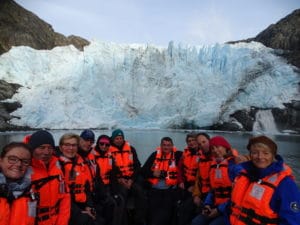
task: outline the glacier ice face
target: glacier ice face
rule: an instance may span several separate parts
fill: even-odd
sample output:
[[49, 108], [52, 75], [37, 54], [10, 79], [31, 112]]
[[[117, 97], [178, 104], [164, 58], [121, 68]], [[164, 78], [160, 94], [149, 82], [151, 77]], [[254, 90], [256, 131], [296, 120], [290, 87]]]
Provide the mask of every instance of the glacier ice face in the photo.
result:
[[158, 47], [150, 45], [124, 45], [94, 41], [81, 52], [72, 46], [58, 47], [51, 50], [37, 50], [27, 47], [14, 47], [8, 52], [0, 56], [0, 78], [9, 82], [18, 83], [22, 86], [12, 100], [21, 102], [23, 106], [12, 114], [22, 118], [12, 120], [12, 124], [41, 128], [64, 129], [80, 129], [88, 127], [95, 128], [112, 128], [116, 126], [126, 128], [166, 128], [178, 126], [185, 122], [194, 124], [200, 127], [211, 125], [219, 121], [226, 121], [230, 114], [239, 109], [246, 109], [252, 106], [263, 108], [283, 107], [282, 103], [289, 102], [297, 97], [300, 77], [284, 60], [274, 54], [274, 50], [265, 47], [259, 43], [219, 44], [208, 46], [175, 46], [172, 41], [167, 48]]

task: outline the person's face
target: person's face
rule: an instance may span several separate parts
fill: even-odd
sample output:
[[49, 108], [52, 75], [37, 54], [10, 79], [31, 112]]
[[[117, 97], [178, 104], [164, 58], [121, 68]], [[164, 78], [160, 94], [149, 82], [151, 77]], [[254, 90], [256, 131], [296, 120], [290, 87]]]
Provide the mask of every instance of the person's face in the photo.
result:
[[192, 137], [189, 137], [187, 140], [187, 145], [189, 149], [198, 149], [198, 144], [196, 138]]
[[197, 143], [198, 141], [199, 148], [205, 152], [208, 152], [209, 150], [209, 139], [208, 139], [204, 136], [203, 135], [199, 135], [197, 138]]
[[116, 136], [113, 141], [114, 144], [119, 147], [123, 145], [124, 144], [124, 140], [123, 136]]
[[250, 156], [251, 160], [256, 167], [262, 169], [268, 167], [274, 160], [274, 156], [272, 153], [272, 152], [267, 146], [258, 144], [253, 144], [250, 148]]
[[173, 146], [172, 142], [164, 140], [163, 140], [161, 144], [161, 147], [162, 153], [167, 154], [171, 152], [173, 148]]
[[74, 158], [76, 156], [78, 149], [78, 143], [76, 138], [72, 138], [68, 139], [65, 139], [61, 145], [60, 144], [60, 149], [63, 155], [68, 158]]
[[87, 152], [91, 149], [94, 142], [93, 140], [86, 140], [82, 138], [80, 138], [80, 147], [82, 150]]
[[8, 151], [4, 157], [0, 159], [0, 165], [1, 171], [5, 177], [12, 180], [16, 180], [22, 178], [25, 174], [27, 169], [30, 165], [31, 161], [31, 155], [28, 149], [21, 147], [15, 147]]
[[216, 158], [223, 158], [227, 155], [227, 151], [225, 147], [221, 146], [213, 146], [211, 147], [212, 155]]
[[107, 139], [100, 139], [98, 142], [99, 149], [102, 151], [108, 151], [110, 145], [110, 141]]
[[49, 144], [44, 144], [34, 149], [33, 154], [33, 158], [43, 161], [46, 165], [48, 165], [50, 161], [53, 154], [54, 148]]

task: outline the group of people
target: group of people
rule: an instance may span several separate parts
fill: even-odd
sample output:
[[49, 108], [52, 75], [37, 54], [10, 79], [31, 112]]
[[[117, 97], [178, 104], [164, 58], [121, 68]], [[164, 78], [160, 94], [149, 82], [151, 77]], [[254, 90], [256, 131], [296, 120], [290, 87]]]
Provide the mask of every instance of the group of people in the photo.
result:
[[137, 151], [125, 138], [124, 132], [119, 129], [114, 130], [110, 136], [101, 135], [96, 139], [93, 131], [88, 129], [79, 134], [67, 133], [61, 136], [57, 147], [51, 133], [45, 130], [39, 130], [25, 137], [23, 142], [12, 142], [3, 147], [0, 156], [0, 225], [224, 225], [300, 225], [300, 194], [291, 169], [277, 152], [277, 144], [267, 136], [250, 137], [247, 147], [249, 154], [241, 156], [223, 136], [210, 137], [207, 133], [190, 133], [186, 135], [186, 147], [181, 151], [175, 147], [171, 137], [163, 137], [157, 149], [153, 151], [142, 166], [139, 160]]

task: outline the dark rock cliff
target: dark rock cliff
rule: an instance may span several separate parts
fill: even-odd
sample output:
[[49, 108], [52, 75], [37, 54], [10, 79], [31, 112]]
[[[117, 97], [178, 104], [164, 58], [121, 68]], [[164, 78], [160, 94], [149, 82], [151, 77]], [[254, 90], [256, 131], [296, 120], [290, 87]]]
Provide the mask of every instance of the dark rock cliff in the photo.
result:
[[285, 50], [282, 56], [288, 59], [290, 63], [300, 68], [300, 9], [298, 9], [275, 24], [270, 25], [269, 27], [260, 33], [254, 38], [252, 40], [263, 43], [266, 46], [275, 49], [281, 49]]
[[88, 45], [89, 41], [77, 36], [72, 36], [66, 37], [63, 35], [54, 31], [51, 25], [45, 22], [35, 15], [29, 11], [23, 8], [12, 0], [1, 0], [0, 4], [0, 54], [1, 54], [7, 51], [13, 46], [21, 46], [19, 45], [29, 46], [36, 49], [51, 49], [57, 46], [63, 46], [72, 44], [78, 49], [82, 50], [84, 46]]
[[[45, 22], [32, 13], [11, 0], [0, 0], [0, 55], [10, 50], [11, 46], [29, 46], [35, 49], [51, 49], [57, 46], [73, 45], [80, 50], [85, 46], [89, 44], [89, 41], [77, 36], [72, 35], [68, 37], [54, 31], [51, 25]], [[10, 113], [23, 105], [17, 102], [5, 102], [9, 99], [16, 93], [20, 85], [7, 83], [6, 81], [0, 80], [0, 131], [17, 130], [28, 130], [28, 127], [20, 127], [10, 124], [10, 119], [12, 119]]]
[[261, 43], [268, 47], [275, 49], [279, 49], [284, 50], [281, 54], [292, 64], [300, 68], [300, 9], [297, 9], [287, 16], [279, 21], [275, 24], [272, 24], [267, 28], [261, 32], [255, 37], [244, 40], [233, 41], [227, 43], [247, 42], [256, 41]]
[[[276, 23], [271, 25], [263, 31], [259, 33], [256, 37], [244, 40], [228, 42], [233, 44], [239, 42], [249, 42], [254, 41], [262, 43], [266, 46], [274, 49], [278, 49], [277, 53], [282, 57], [286, 59], [291, 64], [298, 67], [294, 69], [299, 72], [300, 64], [300, 9], [297, 9], [287, 16]], [[300, 101], [294, 101], [285, 104], [285, 109], [280, 109], [276, 108], [272, 109], [273, 116], [276, 124], [279, 131], [288, 130], [292, 130], [300, 133]], [[252, 109], [248, 110], [243, 110], [236, 112], [230, 116], [243, 125], [243, 129], [247, 131], [252, 131], [253, 125], [255, 121], [255, 115], [258, 110], [269, 110], [267, 109], [258, 109], [253, 107]], [[228, 130], [228, 126], [221, 124], [217, 124], [212, 128], [217, 129]]]

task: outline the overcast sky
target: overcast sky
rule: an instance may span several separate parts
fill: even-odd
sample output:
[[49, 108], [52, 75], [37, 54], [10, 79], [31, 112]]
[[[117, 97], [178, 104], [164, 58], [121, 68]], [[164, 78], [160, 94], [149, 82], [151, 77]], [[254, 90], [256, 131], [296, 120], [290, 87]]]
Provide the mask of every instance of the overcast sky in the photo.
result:
[[238, 40], [253, 37], [273, 23], [275, 23], [292, 12], [294, 10], [300, 7], [300, 0], [86, 0], [82, 1], [78, 0], [15, 0], [28, 10], [33, 12], [52, 26], [54, 30], [67, 36], [72, 34], [80, 36], [89, 40], [98, 40], [107, 42], [126, 43], [146, 43], [165, 46], [171, 41], [194, 45], [221, 43], [233, 40]]

